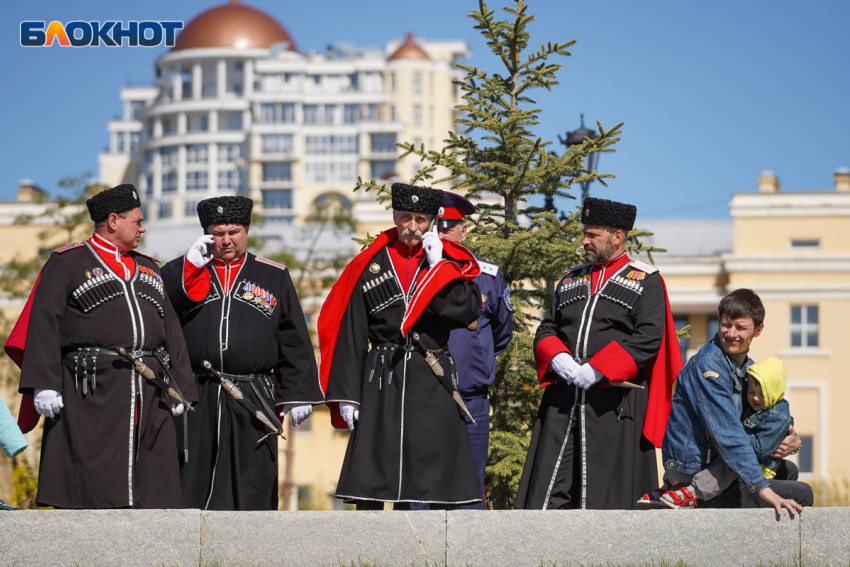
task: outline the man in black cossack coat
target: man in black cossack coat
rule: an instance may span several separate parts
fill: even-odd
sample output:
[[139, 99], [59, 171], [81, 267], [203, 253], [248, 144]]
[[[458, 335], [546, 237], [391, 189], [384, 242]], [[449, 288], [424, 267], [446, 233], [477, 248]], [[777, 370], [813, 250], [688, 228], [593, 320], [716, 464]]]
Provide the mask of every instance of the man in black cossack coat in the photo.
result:
[[[22, 366], [19, 391], [25, 395], [24, 416], [32, 407], [46, 418], [42, 443], [37, 504], [65, 508], [177, 508], [185, 506], [179, 480], [176, 434], [172, 414], [184, 411], [183, 401], [196, 401], [197, 396], [179, 321], [165, 294], [157, 261], [134, 251], [144, 231], [138, 195], [132, 185], [124, 184], [94, 195], [86, 203], [95, 228], [91, 239], [53, 250], [6, 346], [7, 353]], [[165, 388], [157, 387], [126, 356], [139, 360]], [[166, 394], [167, 389], [180, 392], [177, 399]], [[29, 422], [23, 429], [35, 427], [37, 419]]]
[[356, 503], [358, 509], [381, 509], [385, 502], [430, 504], [434, 507], [449, 508], [482, 500], [466, 425], [460, 406], [455, 365], [447, 347], [450, 330], [475, 325], [482, 308], [480, 290], [472, 280], [481, 272], [474, 256], [460, 244], [440, 240], [433, 222], [440, 207], [442, 191], [396, 183], [392, 188], [393, 217], [396, 227], [386, 231], [348, 265], [323, 305], [318, 325], [321, 350], [321, 375], [334, 425], [352, 430], [335, 497]]
[[[278, 508], [277, 441], [284, 415], [289, 412], [295, 426], [311, 415], [313, 405], [323, 403], [314, 353], [304, 316], [287, 267], [247, 251], [253, 201], [245, 197], [229, 196], [202, 200], [197, 208], [203, 233], [184, 256], [174, 259], [162, 268], [168, 294], [181, 321], [201, 401], [188, 417], [188, 442], [192, 457], [181, 465], [181, 477], [186, 501], [190, 507], [215, 510], [269, 510]], [[210, 363], [212, 370], [205, 368], [204, 362]], [[230, 385], [238, 389], [236, 398]]]

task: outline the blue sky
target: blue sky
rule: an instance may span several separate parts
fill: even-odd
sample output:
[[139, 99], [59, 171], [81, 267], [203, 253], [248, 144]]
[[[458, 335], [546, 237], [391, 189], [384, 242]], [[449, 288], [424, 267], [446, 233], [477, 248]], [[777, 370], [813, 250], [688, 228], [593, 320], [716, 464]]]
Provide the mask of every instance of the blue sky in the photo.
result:
[[[600, 120], [606, 126], [625, 121], [623, 137], [616, 154], [602, 156], [599, 169], [617, 176], [608, 189], [593, 185], [592, 195], [636, 203], [641, 218], [720, 218], [728, 216], [727, 204], [732, 192], [755, 190], [758, 173], [768, 168], [778, 174], [783, 191], [832, 190], [834, 169], [850, 165], [850, 75], [848, 71], [850, 2], [819, 0], [804, 3], [785, 0], [716, 0], [711, 2], [530, 0], [532, 42], [578, 40], [560, 73], [562, 83], [552, 92], [537, 93], [543, 111], [537, 133], [550, 141], [577, 127], [582, 112], [590, 123]], [[155, 60], [166, 48], [25, 49], [18, 44], [21, 20], [187, 20], [217, 2], [201, 0], [135, 2], [32, 0], [27, 2], [3, 2], [0, 11], [5, 32], [0, 48], [6, 80], [1, 83], [0, 200], [12, 200], [19, 178], [30, 178], [52, 192], [61, 176], [97, 170], [97, 154], [108, 142], [106, 122], [120, 112], [119, 89], [126, 84], [151, 84]], [[374, 0], [368, 2], [252, 0], [251, 4], [275, 16], [293, 35], [301, 51], [337, 42], [381, 46], [409, 30], [429, 39], [464, 39], [472, 47], [472, 63], [493, 72], [497, 64], [466, 16], [478, 2], [447, 0], [421, 2]], [[492, 9], [508, 4], [492, 2]]]

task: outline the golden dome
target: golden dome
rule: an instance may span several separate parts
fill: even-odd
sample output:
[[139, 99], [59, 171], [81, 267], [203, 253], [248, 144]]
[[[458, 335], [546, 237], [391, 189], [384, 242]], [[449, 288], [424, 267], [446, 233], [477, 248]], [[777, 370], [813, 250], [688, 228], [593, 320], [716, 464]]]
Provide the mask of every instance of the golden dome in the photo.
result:
[[230, 3], [217, 6], [203, 12], [190, 20], [178, 34], [172, 51], [185, 49], [222, 47], [233, 48], [267, 48], [277, 43], [288, 42], [290, 51], [298, 51], [295, 43], [288, 31], [272, 17], [259, 9], [231, 0]]
[[430, 60], [430, 58], [423, 48], [418, 45], [414, 40], [412, 32], [407, 32], [405, 40], [387, 60], [390, 61], [401, 59], [409, 59]]

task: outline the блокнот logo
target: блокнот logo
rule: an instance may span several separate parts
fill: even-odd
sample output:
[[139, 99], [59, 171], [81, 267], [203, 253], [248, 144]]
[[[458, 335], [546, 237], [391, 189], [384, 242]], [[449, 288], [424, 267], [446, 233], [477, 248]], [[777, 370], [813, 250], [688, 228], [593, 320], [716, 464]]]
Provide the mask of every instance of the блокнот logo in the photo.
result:
[[126, 39], [128, 47], [156, 47], [163, 43], [168, 47], [174, 47], [176, 32], [183, 27], [183, 21], [131, 21], [127, 22], [111, 21], [71, 21], [64, 24], [58, 21], [22, 21], [21, 27], [20, 45], [26, 47], [49, 47], [57, 43], [62, 47], [83, 47], [94, 46], [121, 47]]

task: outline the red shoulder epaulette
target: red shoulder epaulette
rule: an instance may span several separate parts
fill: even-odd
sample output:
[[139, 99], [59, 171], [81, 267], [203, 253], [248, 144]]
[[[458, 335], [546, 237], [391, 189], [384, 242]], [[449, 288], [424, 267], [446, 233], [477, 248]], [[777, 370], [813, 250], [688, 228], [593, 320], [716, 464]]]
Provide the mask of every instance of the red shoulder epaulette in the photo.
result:
[[255, 260], [258, 262], [275, 267], [283, 271], [287, 270], [285, 265], [284, 265], [269, 259], [257, 256], [255, 256]]
[[59, 247], [53, 250], [53, 252], [60, 254], [79, 247], [84, 246], [84, 242], [76, 242], [74, 243], [70, 243]]

